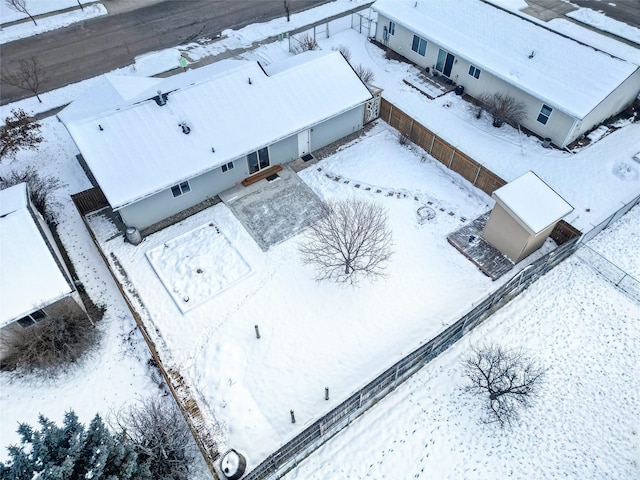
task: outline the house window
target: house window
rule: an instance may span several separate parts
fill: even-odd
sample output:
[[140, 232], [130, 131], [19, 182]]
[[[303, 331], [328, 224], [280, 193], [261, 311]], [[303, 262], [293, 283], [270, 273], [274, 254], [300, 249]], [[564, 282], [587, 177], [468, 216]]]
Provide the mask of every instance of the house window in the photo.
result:
[[395, 23], [392, 21], [389, 22], [389, 27], [388, 29], [389, 35], [394, 35], [395, 33]]
[[546, 125], [548, 121], [553, 109], [544, 103], [536, 120], [544, 125]]
[[413, 36], [412, 49], [413, 51], [423, 56], [425, 56], [426, 51], [427, 41], [424, 39], [416, 35]]
[[234, 168], [234, 163], [232, 162], [228, 162], [230, 163], [224, 164], [221, 167], [222, 172], [224, 173]]
[[173, 195], [173, 197], [178, 197], [182, 195], [191, 191], [190, 185], [188, 181], [186, 181], [179, 184], [172, 187], [171, 186], [171, 191]]
[[21, 318], [17, 320], [18, 324], [25, 328], [30, 326], [42, 320], [48, 316], [43, 310], [39, 309], [26, 316]]
[[470, 65], [468, 73], [471, 76], [477, 79], [480, 77], [481, 71], [480, 69], [472, 65]]

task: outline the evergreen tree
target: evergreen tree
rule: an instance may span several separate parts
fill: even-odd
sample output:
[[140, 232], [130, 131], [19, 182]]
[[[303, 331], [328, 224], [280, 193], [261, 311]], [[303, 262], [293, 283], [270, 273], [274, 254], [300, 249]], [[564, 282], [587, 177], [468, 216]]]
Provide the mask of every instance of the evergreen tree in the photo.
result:
[[58, 427], [55, 423], [43, 416], [39, 416], [40, 429], [36, 430], [28, 424], [21, 423], [17, 431], [21, 437], [20, 445], [13, 445], [8, 447], [10, 462], [6, 464], [0, 462], [0, 480], [31, 480], [35, 478], [42, 480], [79, 480], [83, 479], [102, 480], [151, 480], [151, 475], [146, 464], [138, 464], [139, 460], [132, 444], [123, 438], [112, 435], [103, 422], [100, 416], [96, 415], [87, 429], [80, 423], [77, 416], [72, 410], [65, 414], [62, 428]]

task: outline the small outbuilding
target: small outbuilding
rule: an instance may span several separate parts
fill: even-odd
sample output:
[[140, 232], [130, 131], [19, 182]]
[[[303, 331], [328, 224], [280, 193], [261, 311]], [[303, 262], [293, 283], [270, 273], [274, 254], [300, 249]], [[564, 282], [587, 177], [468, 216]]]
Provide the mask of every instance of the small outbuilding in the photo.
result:
[[554, 228], [558, 221], [573, 211], [573, 207], [534, 173], [530, 171], [493, 192], [492, 196], [496, 202], [482, 233], [484, 239], [499, 250], [511, 260], [516, 263], [523, 259], [542, 246], [545, 241]]

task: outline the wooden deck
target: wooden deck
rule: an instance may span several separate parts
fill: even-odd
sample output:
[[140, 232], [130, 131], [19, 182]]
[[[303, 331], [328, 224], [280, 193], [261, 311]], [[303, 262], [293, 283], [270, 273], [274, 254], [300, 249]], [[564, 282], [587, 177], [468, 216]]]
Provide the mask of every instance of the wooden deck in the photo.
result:
[[481, 233], [488, 219], [490, 212], [487, 212], [474, 220], [474, 221], [449, 235], [446, 240], [452, 245], [472, 262], [485, 274], [493, 280], [497, 279], [508, 272], [513, 268], [514, 263], [497, 249], [481, 237]]
[[247, 186], [257, 182], [270, 176], [282, 170], [282, 166], [279, 164], [268, 167], [246, 178], [242, 181], [242, 185]]

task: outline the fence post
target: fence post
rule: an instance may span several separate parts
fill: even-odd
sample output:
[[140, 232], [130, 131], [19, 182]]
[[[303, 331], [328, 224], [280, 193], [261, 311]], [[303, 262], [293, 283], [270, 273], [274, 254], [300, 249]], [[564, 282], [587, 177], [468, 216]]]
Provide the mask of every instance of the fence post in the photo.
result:
[[481, 171], [481, 165], [480, 167], [479, 165], [478, 170], [474, 179], [473, 185], [475, 186], [478, 178]]
[[433, 149], [434, 144], [436, 136], [435, 133], [431, 132], [432, 134], [432, 141], [429, 150], [430, 155]]
[[389, 103], [390, 108], [388, 121], [387, 122], [390, 126], [391, 124], [391, 120], [393, 108], [393, 105], [391, 103], [387, 102], [388, 103]]
[[451, 169], [452, 164], [454, 156], [455, 156], [456, 149], [454, 148], [453, 147], [452, 153], [450, 157], [449, 165], [448, 168]]

